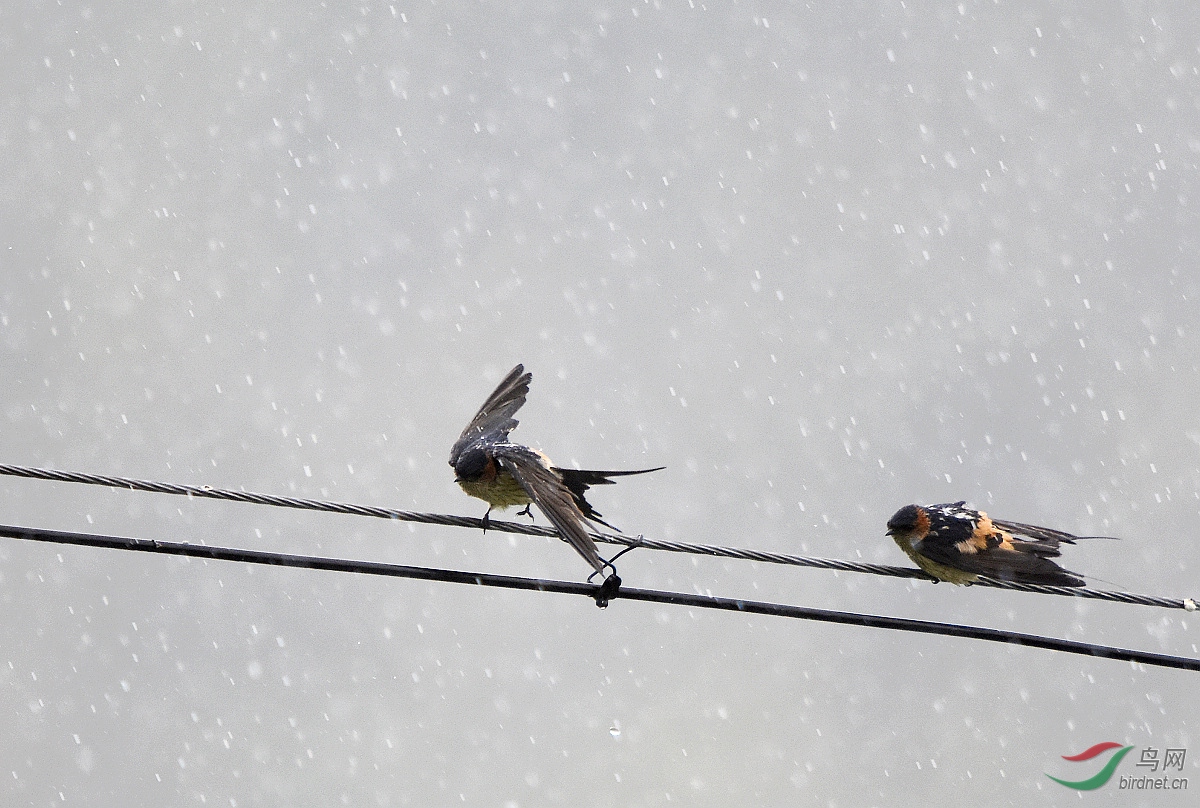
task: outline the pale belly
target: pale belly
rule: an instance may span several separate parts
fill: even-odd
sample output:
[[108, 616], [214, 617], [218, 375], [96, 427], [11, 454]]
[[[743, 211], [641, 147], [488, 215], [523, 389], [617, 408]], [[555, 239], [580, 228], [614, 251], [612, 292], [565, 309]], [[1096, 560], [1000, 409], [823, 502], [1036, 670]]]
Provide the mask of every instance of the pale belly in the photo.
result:
[[531, 500], [527, 493], [513, 477], [506, 472], [502, 472], [492, 481], [459, 481], [461, 488], [469, 495], [483, 500], [489, 503], [493, 508], [502, 509], [512, 506], [529, 504]]
[[949, 566], [935, 562], [920, 554], [908, 544], [897, 539], [896, 543], [922, 570], [939, 579], [957, 585], [963, 585], [971, 583], [978, 579], [978, 574], [966, 572]]

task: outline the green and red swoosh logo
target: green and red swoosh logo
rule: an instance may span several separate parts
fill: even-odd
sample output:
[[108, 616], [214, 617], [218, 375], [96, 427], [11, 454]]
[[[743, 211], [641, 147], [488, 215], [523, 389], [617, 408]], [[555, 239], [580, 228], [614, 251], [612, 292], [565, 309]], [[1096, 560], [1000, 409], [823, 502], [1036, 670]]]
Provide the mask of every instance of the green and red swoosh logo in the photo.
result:
[[1119, 749], [1108, 761], [1098, 773], [1087, 779], [1080, 781], [1068, 781], [1046, 774], [1047, 777], [1064, 786], [1082, 791], [1100, 788], [1107, 783], [1112, 776], [1117, 766], [1126, 754], [1135, 747], [1112, 742], [1101, 742], [1076, 755], [1062, 756], [1064, 760], [1075, 762], [1087, 761], [1114, 749]]

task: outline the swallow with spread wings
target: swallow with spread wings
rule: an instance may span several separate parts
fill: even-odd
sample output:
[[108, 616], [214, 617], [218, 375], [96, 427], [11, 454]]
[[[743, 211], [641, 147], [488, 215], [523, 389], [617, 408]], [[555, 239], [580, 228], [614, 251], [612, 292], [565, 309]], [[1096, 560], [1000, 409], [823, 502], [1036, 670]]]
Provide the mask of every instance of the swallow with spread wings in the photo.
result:
[[[532, 376], [519, 364], [508, 373], [474, 416], [452, 448], [448, 462], [455, 470], [455, 480], [467, 494], [486, 501], [490, 506], [483, 519], [485, 531], [491, 510], [524, 504], [523, 513], [530, 515], [530, 505], [536, 505], [571, 546], [603, 577], [612, 564], [600, 556], [585, 524], [589, 520], [613, 529], [585, 498], [585, 493], [592, 485], [613, 484], [615, 477], [648, 473], [662, 468], [627, 471], [603, 471], [556, 468], [546, 455], [537, 450], [509, 441], [508, 435], [519, 423], [513, 416], [525, 402]], [[619, 587], [620, 580], [613, 570], [604, 583], [613, 596]]]

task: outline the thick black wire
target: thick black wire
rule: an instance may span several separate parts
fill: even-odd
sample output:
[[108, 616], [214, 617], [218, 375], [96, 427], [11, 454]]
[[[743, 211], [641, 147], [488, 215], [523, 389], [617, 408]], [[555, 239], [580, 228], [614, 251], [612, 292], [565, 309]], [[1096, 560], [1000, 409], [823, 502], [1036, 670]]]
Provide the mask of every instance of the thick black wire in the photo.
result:
[[[0, 537], [54, 543], [175, 555], [217, 560], [375, 575], [505, 588], [595, 596], [597, 587], [590, 584], [331, 558], [317, 557], [141, 539], [17, 527], [0, 525]], [[622, 587], [614, 600], [632, 600], [766, 615], [983, 640], [1171, 668], [1200, 671], [1200, 659], [1194, 659], [987, 628], [718, 597], [713, 596]]]
[[[478, 518], [407, 511], [313, 499], [290, 497], [201, 486], [159, 482], [0, 463], [0, 475], [103, 486], [142, 491], [344, 514], [457, 527], [482, 528], [484, 523]], [[592, 537], [601, 542], [662, 551], [695, 554], [840, 571], [934, 581], [932, 577], [917, 569], [726, 547], [594, 533]], [[1002, 589], [1195, 611], [1196, 600], [1144, 595], [1126, 592], [1026, 584], [980, 577], [974, 585]], [[526, 535], [557, 537], [557, 532], [551, 528], [522, 523], [489, 520], [488, 529]]]

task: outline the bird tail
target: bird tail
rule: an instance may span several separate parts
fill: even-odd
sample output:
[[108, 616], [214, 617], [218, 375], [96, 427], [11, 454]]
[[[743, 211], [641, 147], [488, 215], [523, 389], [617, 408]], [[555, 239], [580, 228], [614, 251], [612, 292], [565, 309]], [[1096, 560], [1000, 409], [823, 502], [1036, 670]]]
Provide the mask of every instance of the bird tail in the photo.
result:
[[577, 484], [583, 491], [592, 485], [607, 484], [612, 484], [616, 481], [608, 478], [643, 474], [665, 469], [665, 466], [641, 470], [617, 471], [583, 470], [573, 469], [553, 468], [573, 491]]
[[999, 580], [1005, 580], [1017, 583], [1048, 586], [1073, 587], [1086, 587], [1086, 581], [1080, 574], [1060, 568], [1052, 571], [1024, 572], [1018, 575], [1009, 575], [999, 574], [991, 577], [995, 577]]
[[618, 532], [619, 530], [602, 519], [600, 515], [585, 498], [585, 493], [590, 486], [616, 483], [611, 477], [617, 477], [643, 474], [661, 470], [666, 467], [659, 467], [641, 470], [613, 471], [566, 469], [557, 467], [553, 469], [561, 478], [564, 484], [570, 491], [576, 503], [584, 517]]

